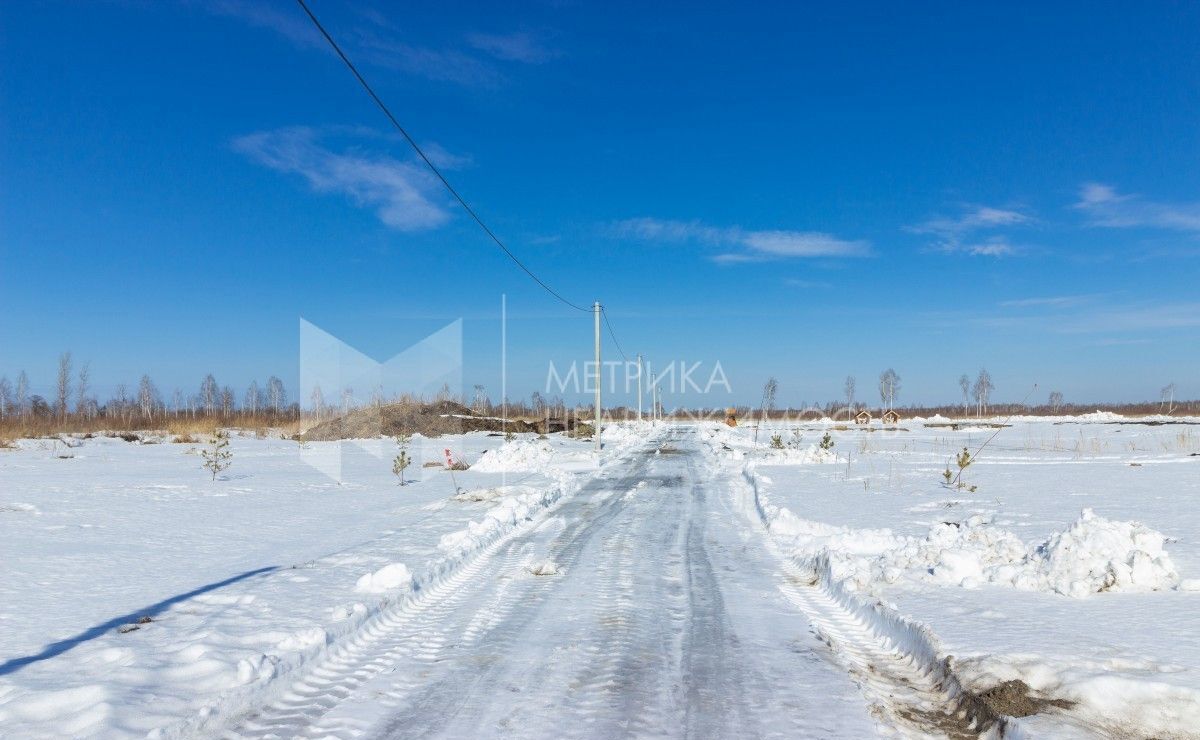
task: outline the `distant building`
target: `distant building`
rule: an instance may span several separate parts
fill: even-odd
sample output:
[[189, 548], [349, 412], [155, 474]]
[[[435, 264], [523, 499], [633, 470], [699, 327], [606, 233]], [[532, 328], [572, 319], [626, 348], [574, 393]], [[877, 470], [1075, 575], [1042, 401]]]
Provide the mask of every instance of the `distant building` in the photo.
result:
[[891, 426], [898, 425], [902, 419], [896, 411], [888, 409], [883, 415], [882, 420], [883, 424]]
[[855, 423], [859, 425], [866, 425], [870, 423], [872, 419], [871, 414], [866, 410], [861, 410], [854, 418]]

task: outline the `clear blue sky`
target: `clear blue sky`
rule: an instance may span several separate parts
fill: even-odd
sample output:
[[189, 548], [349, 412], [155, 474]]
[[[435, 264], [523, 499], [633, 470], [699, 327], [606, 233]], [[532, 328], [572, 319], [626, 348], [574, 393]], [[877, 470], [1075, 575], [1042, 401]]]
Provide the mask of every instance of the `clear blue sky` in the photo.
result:
[[[958, 375], [988, 367], [1003, 401], [1060, 388], [1069, 401], [1146, 399], [1174, 380], [1181, 396], [1200, 397], [1200, 5], [1184, 3], [973, 4], [780, 4], [759, 8], [633, 3], [368, 3], [312, 0], [312, 6], [417, 139], [429, 148], [462, 192], [535, 271], [577, 303], [605, 302], [625, 352], [641, 351], [657, 361], [721, 362], [739, 401], [754, 401], [767, 374], [779, 377], [782, 404], [836, 398], [848, 373], [870, 400], [879, 371], [893, 366], [903, 379], [899, 403], [952, 401]], [[509, 295], [509, 393], [517, 397], [544, 386], [548, 361], [584, 360], [591, 353], [591, 317], [562, 308], [503, 257], [435, 186], [290, 1], [129, 2], [7, 3], [0, 6], [0, 375], [28, 370], [36, 389], [48, 390], [61, 350], [89, 363], [101, 394], [148, 371], [167, 395], [177, 385], [192, 393], [206, 371], [236, 388], [277, 373], [295, 390], [300, 315], [381, 360], [458, 317], [464, 318], [465, 384], [483, 383], [498, 397], [499, 295]], [[723, 394], [688, 403], [727, 403]]]

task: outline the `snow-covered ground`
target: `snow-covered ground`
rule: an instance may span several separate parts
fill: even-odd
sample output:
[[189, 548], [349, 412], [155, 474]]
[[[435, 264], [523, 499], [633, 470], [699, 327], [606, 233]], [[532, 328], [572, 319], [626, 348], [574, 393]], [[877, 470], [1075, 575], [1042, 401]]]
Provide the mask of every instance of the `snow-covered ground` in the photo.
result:
[[[709, 428], [709, 444], [727, 459], [726, 470], [738, 470], [746, 501], [780, 549], [835, 584], [867, 600], [882, 599], [892, 612], [930, 628], [967, 688], [982, 689], [1019, 678], [1046, 697], [1075, 702], [1075, 707], [1021, 720], [1021, 725], [1040, 736], [1185, 737], [1200, 737], [1200, 437], [1200, 428], [1178, 419], [1125, 420], [1108, 414], [1081, 418], [1012, 419], [963, 473], [964, 488], [944, 484], [944, 470], [959, 471], [954, 459], [964, 446], [973, 454], [997, 429], [967, 424], [955, 430], [940, 420], [907, 420], [894, 430], [836, 425], [827, 420], [762, 430], [755, 450], [752, 429]], [[823, 460], [804, 460], [827, 432], [834, 444]], [[802, 452], [763, 449], [773, 433]]]
[[[823, 421], [760, 431], [716, 425], [612, 425], [599, 462], [587, 441], [519, 435], [512, 443], [485, 433], [413, 440], [409, 485], [399, 486], [391, 471], [394, 442], [298, 443], [235, 433], [233, 467], [211, 482], [194, 444], [139, 444], [103, 437], [65, 442], [26, 440], [0, 457], [0, 737], [353, 736], [536, 737], [642, 735], [853, 737], [988, 732], [1015, 737], [1200, 737], [1200, 426], [1119, 424], [1093, 415], [1074, 419], [1014, 419], [963, 473], [964, 488], [943, 485], [943, 472], [964, 445], [973, 452], [996, 429], [907, 420], [896, 430], [844, 428]], [[1016, 678], [1059, 706], [1010, 722], [974, 705], [974, 694]], [[342, 482], [333, 481], [302, 461], [313, 455], [341, 455]], [[446, 449], [473, 467], [452, 473], [441, 467]]]

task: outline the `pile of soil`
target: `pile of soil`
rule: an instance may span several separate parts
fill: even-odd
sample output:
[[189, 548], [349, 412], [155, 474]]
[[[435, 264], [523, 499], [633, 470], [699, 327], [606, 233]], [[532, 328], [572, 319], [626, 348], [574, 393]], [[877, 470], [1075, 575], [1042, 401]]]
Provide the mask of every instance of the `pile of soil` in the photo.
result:
[[1068, 709], [1073, 706], [1073, 702], [1061, 699], [1047, 699], [1034, 696], [1031, 688], [1022, 680], [1008, 680], [978, 695], [979, 699], [993, 711], [998, 714], [1014, 717], [1025, 717], [1041, 712], [1050, 707]]
[[509, 419], [506, 424], [497, 418], [475, 416], [469, 408], [451, 400], [425, 404], [402, 403], [353, 410], [348, 414], [320, 423], [303, 433], [300, 438], [305, 441], [326, 441], [417, 434], [428, 437], [477, 431], [499, 432], [505, 430], [515, 433], [540, 431], [536, 425], [520, 420]]

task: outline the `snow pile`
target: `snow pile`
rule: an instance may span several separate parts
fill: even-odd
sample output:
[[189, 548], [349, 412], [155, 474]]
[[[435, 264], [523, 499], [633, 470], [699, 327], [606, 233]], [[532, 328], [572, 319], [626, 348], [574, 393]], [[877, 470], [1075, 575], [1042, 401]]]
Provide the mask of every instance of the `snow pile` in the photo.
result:
[[801, 562], [826, 562], [830, 576], [852, 590], [871, 592], [883, 585], [902, 581], [922, 582], [971, 588], [991, 584], [1031, 591], [1053, 592], [1076, 598], [1104, 592], [1154, 591], [1180, 588], [1181, 579], [1164, 547], [1166, 537], [1139, 523], [1108, 520], [1085, 508], [1075, 523], [1031, 548], [1011, 531], [993, 525], [979, 514], [959, 522], [941, 522], [933, 525], [924, 537], [900, 536], [887, 529], [855, 529], [806, 520], [787, 509], [772, 504], [756, 489], [771, 480], [754, 472], [748, 465], [744, 476], [754, 490], [757, 510], [769, 533]]
[[1078, 421], [1091, 422], [1116, 422], [1125, 420], [1125, 416], [1111, 412], [1097, 411], [1073, 417]]
[[647, 438], [651, 428], [648, 422], [630, 422], [623, 424], [613, 424], [602, 427], [602, 443], [607, 447], [614, 447], [623, 448], [641, 442]]
[[544, 440], [525, 440], [517, 439], [503, 444], [498, 449], [486, 451], [471, 468], [478, 472], [505, 472], [536, 471], [544, 469], [554, 455], [554, 448]]
[[355, 591], [365, 593], [377, 594], [408, 587], [412, 584], [412, 575], [408, 568], [402, 563], [391, 563], [372, 573], [365, 574], [358, 579], [355, 586]]
[[558, 564], [551, 560], [545, 560], [532, 563], [526, 568], [529, 573], [536, 576], [541, 576], [556, 575], [561, 572]]
[[1111, 521], [1098, 516], [1090, 509], [1084, 509], [1079, 519], [1066, 530], [1055, 534], [1029, 554], [1029, 562], [1048, 586], [1054, 591], [1076, 597], [1107, 591], [1150, 591], [1171, 589], [1179, 585], [1180, 577], [1164, 548], [1165, 536], [1136, 522]]

